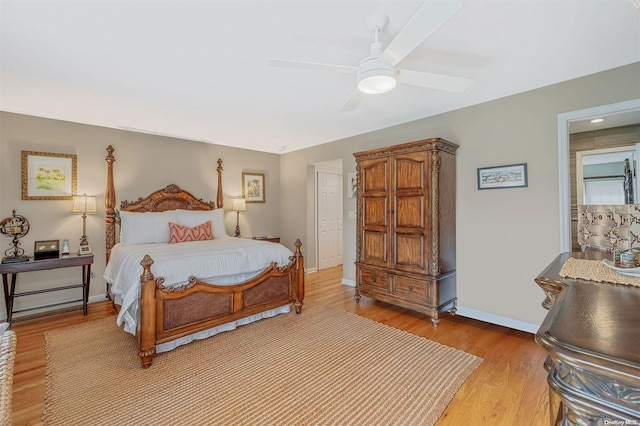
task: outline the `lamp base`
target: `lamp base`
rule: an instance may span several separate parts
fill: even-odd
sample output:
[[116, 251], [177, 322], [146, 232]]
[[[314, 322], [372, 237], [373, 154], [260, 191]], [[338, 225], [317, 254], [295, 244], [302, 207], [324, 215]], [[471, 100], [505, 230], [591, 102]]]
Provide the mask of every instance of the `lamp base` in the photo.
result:
[[236, 211], [237, 215], [237, 222], [235, 230], [235, 237], [239, 237], [241, 236], [240, 232], [239, 223], [239, 211]]

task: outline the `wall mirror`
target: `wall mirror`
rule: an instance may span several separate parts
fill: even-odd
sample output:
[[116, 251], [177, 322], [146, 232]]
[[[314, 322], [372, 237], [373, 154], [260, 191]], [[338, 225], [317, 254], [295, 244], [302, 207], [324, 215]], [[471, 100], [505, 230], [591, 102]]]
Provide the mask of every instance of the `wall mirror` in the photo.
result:
[[640, 156], [640, 143], [631, 146], [614, 148], [583, 151], [576, 152], [576, 193], [578, 205], [612, 205], [633, 204], [638, 202], [638, 191], [637, 160]]

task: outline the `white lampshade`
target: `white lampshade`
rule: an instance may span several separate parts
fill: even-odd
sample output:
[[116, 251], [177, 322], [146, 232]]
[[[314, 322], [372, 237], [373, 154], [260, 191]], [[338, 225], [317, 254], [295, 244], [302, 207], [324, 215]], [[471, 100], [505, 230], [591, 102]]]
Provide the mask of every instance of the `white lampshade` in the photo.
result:
[[88, 196], [85, 194], [78, 196], [73, 196], [73, 202], [72, 206], [71, 213], [93, 214], [97, 213], [96, 196]]
[[236, 198], [232, 200], [232, 210], [235, 211], [246, 211], [246, 200], [243, 198]]
[[379, 94], [387, 92], [395, 88], [397, 72], [395, 68], [389, 64], [381, 60], [377, 57], [370, 57], [365, 59], [360, 63], [357, 75], [358, 88], [361, 92], [369, 94]]

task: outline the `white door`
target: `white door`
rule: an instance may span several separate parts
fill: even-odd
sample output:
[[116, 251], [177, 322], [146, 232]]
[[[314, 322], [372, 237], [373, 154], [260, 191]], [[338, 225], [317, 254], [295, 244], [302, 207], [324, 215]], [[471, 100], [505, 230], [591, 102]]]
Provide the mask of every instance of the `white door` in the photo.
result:
[[342, 218], [342, 177], [340, 174], [324, 172], [317, 172], [317, 185], [318, 189], [317, 193], [318, 243], [318, 270], [334, 267], [342, 264], [342, 231], [343, 227]]

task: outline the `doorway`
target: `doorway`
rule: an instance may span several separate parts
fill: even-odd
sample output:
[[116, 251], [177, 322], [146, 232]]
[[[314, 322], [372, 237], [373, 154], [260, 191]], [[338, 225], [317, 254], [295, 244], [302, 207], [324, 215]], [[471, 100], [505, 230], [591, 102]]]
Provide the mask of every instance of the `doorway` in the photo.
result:
[[558, 156], [559, 178], [559, 203], [560, 225], [560, 252], [568, 252], [572, 250], [571, 235], [571, 207], [569, 141], [569, 126], [571, 122], [628, 113], [636, 111], [640, 111], [640, 99], [636, 99], [592, 108], [558, 114]]
[[342, 174], [340, 161], [340, 167], [325, 165], [316, 165], [316, 222], [317, 260], [318, 270], [321, 270], [342, 265], [343, 261], [342, 251], [343, 245], [343, 229]]

